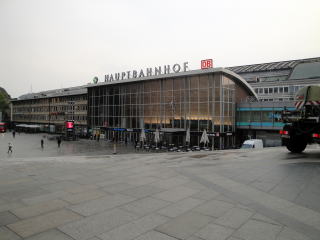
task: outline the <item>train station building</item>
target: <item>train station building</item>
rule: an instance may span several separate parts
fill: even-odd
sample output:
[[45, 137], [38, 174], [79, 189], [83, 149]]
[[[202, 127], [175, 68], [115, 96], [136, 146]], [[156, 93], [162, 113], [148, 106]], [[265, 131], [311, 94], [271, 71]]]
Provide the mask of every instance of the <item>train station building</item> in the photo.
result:
[[88, 85], [88, 125], [94, 133], [98, 132], [108, 139], [119, 141], [139, 141], [139, 136], [142, 130], [146, 131], [147, 140], [153, 142], [154, 132], [157, 128], [160, 132], [160, 139], [165, 144], [185, 145], [186, 131], [190, 128], [190, 145], [199, 145], [201, 135], [204, 129], [208, 132], [211, 146], [212, 142], [216, 149], [230, 148], [235, 145], [236, 116], [236, 105], [249, 98], [257, 100], [257, 95], [248, 83], [241, 77], [232, 71], [222, 68], [210, 68], [201, 70], [173, 72], [161, 75], [145, 76], [114, 81], [109, 81], [110, 77], [105, 82]]
[[14, 126], [22, 126], [27, 129], [37, 124], [39, 131], [45, 131], [62, 134], [66, 132], [66, 121], [73, 120], [76, 134], [84, 136], [99, 134], [102, 139], [133, 142], [138, 140], [142, 129], [146, 132], [147, 142], [152, 142], [154, 138], [154, 130], [159, 129], [161, 142], [165, 144], [185, 145], [187, 130], [190, 129], [190, 146], [198, 146], [204, 128], [208, 132], [211, 145], [218, 149], [223, 149], [238, 146], [247, 138], [258, 138], [263, 140], [265, 146], [275, 146], [280, 145], [280, 138], [278, 132], [283, 126], [280, 117], [282, 109], [295, 109], [292, 100], [297, 90], [307, 85], [320, 84], [320, 58], [314, 58], [222, 68], [211, 68], [189, 71], [187, 62], [181, 64], [165, 65], [156, 67], [110, 74], [105, 74], [104, 81], [77, 87], [39, 92], [23, 95], [11, 101], [11, 120]]

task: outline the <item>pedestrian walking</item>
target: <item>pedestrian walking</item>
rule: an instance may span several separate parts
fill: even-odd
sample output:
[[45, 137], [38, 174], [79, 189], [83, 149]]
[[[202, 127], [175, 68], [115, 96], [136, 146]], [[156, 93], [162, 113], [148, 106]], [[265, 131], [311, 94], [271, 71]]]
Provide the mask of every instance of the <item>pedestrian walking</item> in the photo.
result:
[[13, 137], [14, 139], [15, 137], [15, 131], [14, 129], [12, 133]]
[[45, 140], [41, 139], [41, 147], [43, 150], [44, 146], [44, 141]]
[[58, 144], [58, 148], [60, 148], [61, 143], [61, 139], [62, 138], [58, 137], [57, 144]]
[[12, 154], [13, 152], [13, 147], [12, 143], [9, 142], [8, 145], [8, 155], [9, 153]]

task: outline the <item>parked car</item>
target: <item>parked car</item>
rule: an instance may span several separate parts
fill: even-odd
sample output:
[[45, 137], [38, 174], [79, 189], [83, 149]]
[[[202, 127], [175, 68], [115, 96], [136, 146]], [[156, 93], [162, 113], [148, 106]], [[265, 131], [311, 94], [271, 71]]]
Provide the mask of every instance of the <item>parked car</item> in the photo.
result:
[[263, 143], [261, 139], [252, 139], [248, 140], [245, 140], [241, 147], [241, 149], [262, 149], [263, 147]]
[[0, 122], [0, 132], [2, 133], [6, 132], [7, 129], [6, 124], [7, 123]]

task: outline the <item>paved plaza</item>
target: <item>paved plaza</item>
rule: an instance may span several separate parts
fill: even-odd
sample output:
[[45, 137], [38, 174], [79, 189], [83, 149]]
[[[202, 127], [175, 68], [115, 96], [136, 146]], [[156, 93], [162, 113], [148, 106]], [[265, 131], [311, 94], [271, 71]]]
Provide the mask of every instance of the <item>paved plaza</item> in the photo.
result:
[[[118, 145], [119, 154], [113, 155], [112, 145], [102, 141], [83, 140], [76, 142], [63, 142], [59, 150], [54, 140], [46, 140], [43, 151], [40, 146], [41, 135], [17, 134], [15, 140], [10, 133], [0, 137], [0, 240], [16, 240], [20, 239], [35, 240], [175, 240], [179, 239], [194, 240], [295, 240], [320, 239], [320, 148], [312, 146], [303, 154], [289, 154], [285, 148], [266, 148], [262, 150], [231, 150], [208, 152], [170, 153], [137, 153], [129, 146]], [[14, 152], [10, 156], [6, 153], [8, 141], [14, 144]]]

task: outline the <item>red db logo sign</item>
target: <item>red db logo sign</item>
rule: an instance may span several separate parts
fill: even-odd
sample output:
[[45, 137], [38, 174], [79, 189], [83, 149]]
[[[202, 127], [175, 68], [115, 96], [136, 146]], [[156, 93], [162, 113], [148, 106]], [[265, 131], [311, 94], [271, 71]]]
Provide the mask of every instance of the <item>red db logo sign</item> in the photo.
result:
[[74, 126], [74, 122], [72, 121], [67, 121], [66, 124], [66, 128], [68, 129], [72, 129]]
[[204, 69], [213, 68], [213, 60], [211, 59], [207, 59], [205, 60], [201, 60], [201, 69]]

